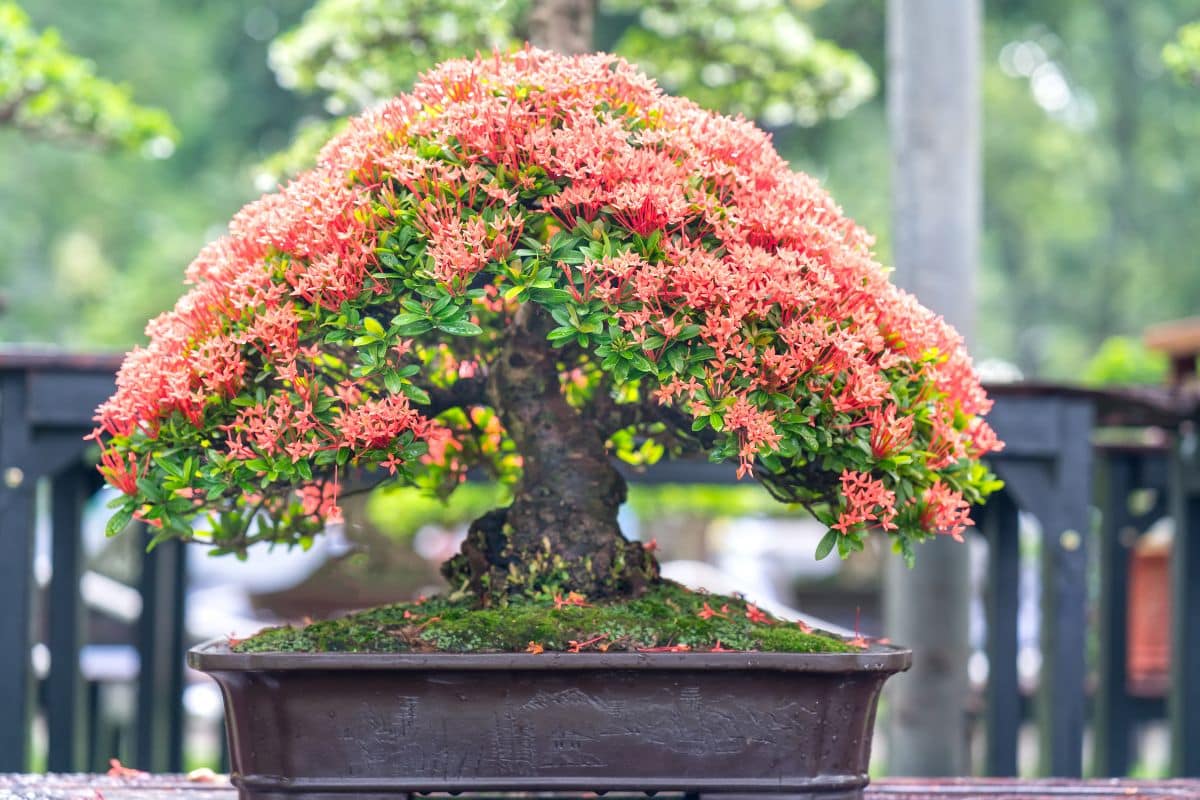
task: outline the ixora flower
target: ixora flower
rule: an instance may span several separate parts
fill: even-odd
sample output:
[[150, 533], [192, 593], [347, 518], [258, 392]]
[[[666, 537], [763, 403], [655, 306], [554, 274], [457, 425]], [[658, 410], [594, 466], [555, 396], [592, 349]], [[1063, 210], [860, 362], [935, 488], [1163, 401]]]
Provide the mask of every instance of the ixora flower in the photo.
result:
[[[882, 529], [908, 558], [914, 542], [970, 525], [966, 510], [998, 485], [978, 459], [1001, 445], [982, 417], [990, 407], [958, 334], [893, 284], [871, 254], [872, 238], [846, 217], [813, 178], [790, 171], [757, 127], [664, 94], [633, 66], [606, 54], [570, 58], [529, 48], [511, 55], [449, 62], [431, 71], [408, 93], [362, 115], [324, 148], [317, 168], [241, 210], [224, 238], [206, 247], [186, 273], [191, 288], [172, 310], [149, 323], [149, 345], [129, 353], [114, 396], [97, 411], [103, 474], [123, 493], [111, 530], [137, 517], [169, 537], [210, 542], [218, 552], [240, 552], [257, 540], [303, 545], [337, 509], [338, 487], [367, 470], [447, 494], [476, 468], [512, 484], [513, 503], [476, 521], [461, 552], [443, 568], [452, 585], [491, 599], [516, 595], [599, 597], [638, 594], [658, 576], [652, 553], [622, 537], [615, 519], [626, 488], [609, 460], [706, 454], [760, 480], [778, 500], [803, 505], [830, 528], [818, 554], [858, 550], [868, 529]], [[211, 515], [210, 529], [192, 528], [197, 514]]]

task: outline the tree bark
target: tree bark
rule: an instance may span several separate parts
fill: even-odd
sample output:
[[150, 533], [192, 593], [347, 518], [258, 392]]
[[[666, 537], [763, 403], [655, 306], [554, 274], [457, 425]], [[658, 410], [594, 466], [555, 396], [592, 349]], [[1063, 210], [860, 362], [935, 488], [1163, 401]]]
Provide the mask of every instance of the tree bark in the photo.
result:
[[609, 461], [601, 426], [570, 406], [562, 392], [556, 352], [547, 344], [546, 334], [555, 324], [541, 307], [526, 304], [516, 315], [499, 358], [491, 365], [487, 394], [523, 460], [523, 475], [510, 507], [491, 512], [473, 523], [460, 553], [443, 566], [443, 573], [455, 588], [467, 587], [487, 605], [511, 595], [577, 592], [588, 597], [636, 596], [659, 576], [654, 556], [639, 544], [623, 538], [616, 517], [626, 494], [625, 482]]
[[595, 17], [595, 0], [534, 0], [528, 17], [529, 41], [535, 46], [568, 55], [572, 55], [590, 52], [593, 48], [593, 33]]

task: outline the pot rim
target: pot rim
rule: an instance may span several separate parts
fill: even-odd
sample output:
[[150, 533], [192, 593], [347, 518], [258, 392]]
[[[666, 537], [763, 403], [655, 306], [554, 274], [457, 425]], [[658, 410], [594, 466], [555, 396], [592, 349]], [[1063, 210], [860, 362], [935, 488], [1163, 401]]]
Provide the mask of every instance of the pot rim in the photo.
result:
[[913, 651], [903, 647], [873, 643], [860, 652], [844, 653], [717, 652], [653, 653], [632, 652], [602, 653], [573, 653], [548, 652], [540, 654], [491, 652], [485, 653], [356, 653], [339, 652], [301, 653], [294, 652], [233, 653], [224, 637], [199, 644], [187, 652], [187, 664], [203, 672], [271, 671], [480, 671], [492, 670], [521, 671], [622, 669], [660, 671], [713, 670], [818, 673], [894, 673], [910, 669]]

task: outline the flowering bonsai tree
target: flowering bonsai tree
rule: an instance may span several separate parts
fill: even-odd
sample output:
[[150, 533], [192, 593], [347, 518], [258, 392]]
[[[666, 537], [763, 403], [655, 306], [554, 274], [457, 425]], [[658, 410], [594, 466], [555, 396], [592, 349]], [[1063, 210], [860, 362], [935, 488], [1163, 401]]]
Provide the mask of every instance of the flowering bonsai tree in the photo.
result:
[[[258, 541], [304, 545], [338, 509], [339, 487], [366, 470], [448, 495], [475, 468], [512, 483], [512, 503], [479, 518], [444, 573], [453, 588], [492, 606], [523, 596], [597, 598], [639, 596], [658, 579], [653, 553], [622, 536], [616, 517], [626, 489], [611, 456], [638, 462], [666, 453], [736, 462], [739, 476], [755, 477], [780, 501], [801, 504], [830, 528], [817, 556], [858, 550], [870, 528], [884, 531], [907, 558], [915, 542], [969, 526], [968, 508], [997, 486], [978, 458], [1001, 446], [982, 416], [990, 408], [958, 335], [892, 283], [871, 254], [871, 238], [844, 215], [811, 177], [791, 172], [759, 129], [665, 94], [629, 64], [606, 54], [569, 58], [528, 48], [512, 55], [446, 63], [421, 79], [412, 91], [362, 115], [323, 149], [318, 167], [239, 212], [226, 237], [208, 246], [188, 269], [189, 292], [148, 327], [149, 345], [128, 354], [114, 397], [98, 410], [103, 475], [123, 493], [109, 530], [139, 518], [165, 536], [208, 542], [220, 553], [239, 553]], [[212, 525], [199, 531], [192, 519], [206, 512]]]

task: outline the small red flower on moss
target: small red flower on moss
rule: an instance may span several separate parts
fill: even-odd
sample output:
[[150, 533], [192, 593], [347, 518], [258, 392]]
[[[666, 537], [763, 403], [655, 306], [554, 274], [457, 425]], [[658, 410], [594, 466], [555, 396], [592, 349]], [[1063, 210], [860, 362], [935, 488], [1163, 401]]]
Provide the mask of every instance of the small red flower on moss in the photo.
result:
[[564, 597], [560, 594], [555, 594], [553, 602], [556, 610], [560, 610], [566, 606], [585, 607], [590, 605], [584, 596], [576, 592], [570, 592]]
[[753, 604], [748, 604], [746, 610], [745, 615], [752, 623], [761, 624], [773, 624], [773, 619]]
[[716, 611], [711, 608], [707, 601], [703, 603], [703, 609], [697, 613], [697, 616], [706, 620], [714, 617], [727, 618], [728, 605], [724, 605], [721, 612]]

